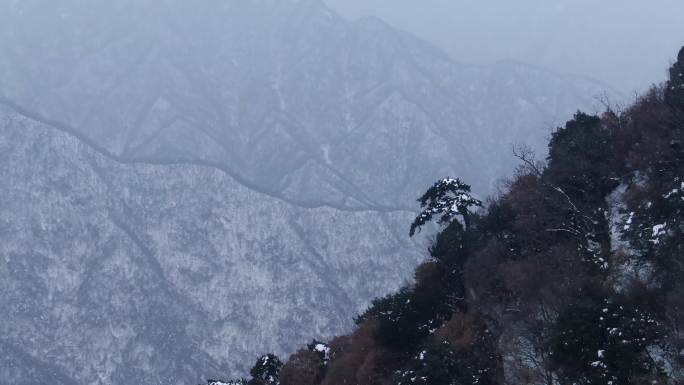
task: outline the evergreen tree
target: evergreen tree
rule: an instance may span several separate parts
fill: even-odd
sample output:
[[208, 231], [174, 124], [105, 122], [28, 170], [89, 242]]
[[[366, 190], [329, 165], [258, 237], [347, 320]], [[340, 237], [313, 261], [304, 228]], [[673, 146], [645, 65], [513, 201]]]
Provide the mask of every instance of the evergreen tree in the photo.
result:
[[414, 294], [412, 289], [404, 287], [397, 293], [392, 294], [374, 300], [371, 307], [363, 314], [356, 319], [357, 325], [372, 319], [377, 320], [378, 324], [375, 336], [380, 343], [398, 351], [403, 352], [410, 350], [421, 339], [428, 335], [430, 329], [434, 326], [429, 318], [433, 315], [427, 313], [421, 313], [413, 300]]
[[275, 385], [279, 384], [279, 375], [283, 364], [278, 357], [272, 354], [268, 354], [258, 358], [256, 363], [250, 371], [252, 378], [248, 383], [248, 385]]
[[437, 182], [418, 200], [421, 204], [423, 210], [416, 218], [412, 224], [410, 230], [410, 234], [412, 237], [417, 229], [419, 229], [428, 222], [435, 216], [440, 216], [439, 221], [440, 224], [450, 224], [456, 217], [461, 216], [467, 231], [469, 224], [470, 213], [469, 209], [474, 206], [481, 207], [483, 203], [470, 195], [471, 187], [458, 179], [447, 178]]
[[639, 382], [649, 375], [659, 374], [657, 364], [646, 351], [647, 347], [656, 345], [660, 337], [658, 321], [648, 313], [623, 298], [605, 293], [601, 288], [589, 287], [578, 292], [558, 318], [556, 333], [551, 337], [552, 360], [559, 374], [560, 384], [595, 384], [630, 385]]
[[568, 121], [564, 127], [553, 133], [549, 145], [548, 167], [545, 176], [551, 184], [560, 188], [571, 197], [577, 199], [589, 200], [593, 198], [603, 199], [604, 195], [615, 187], [614, 171], [615, 167], [613, 156], [611, 133], [599, 117], [577, 112], [572, 120]]
[[498, 358], [490, 354], [483, 354], [479, 346], [475, 346], [464, 349], [458, 349], [445, 342], [435, 342], [431, 341], [417, 353], [413, 355], [404, 366], [404, 369], [396, 373], [396, 384], [403, 385], [493, 385], [498, 383], [496, 378], [498, 373], [496, 367]]
[[669, 72], [670, 78], [666, 86], [665, 93], [665, 100], [667, 104], [684, 112], [684, 48], [683, 46], [679, 52], [677, 60], [671, 68]]

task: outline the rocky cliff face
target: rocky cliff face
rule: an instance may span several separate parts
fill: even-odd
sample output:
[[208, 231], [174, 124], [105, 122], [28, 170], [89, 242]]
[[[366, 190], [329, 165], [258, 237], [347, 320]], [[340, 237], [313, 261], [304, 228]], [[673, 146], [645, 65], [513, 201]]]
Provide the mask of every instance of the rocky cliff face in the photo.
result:
[[349, 23], [317, 1], [211, 0], [198, 4], [176, 1], [34, 1], [4, 1], [0, 14], [0, 119], [0, 310], [7, 315], [0, 325], [0, 383], [119, 384], [193, 383], [203, 376], [239, 375], [262, 348], [283, 354], [310, 338], [341, 333], [373, 297], [394, 290], [410, 277], [423, 249], [407, 238], [415, 198], [438, 176], [457, 175], [474, 184], [476, 192], [488, 193], [495, 179], [511, 170], [511, 142], [544, 143], [545, 130], [578, 108], [588, 108], [606, 87], [580, 78], [563, 77], [513, 62], [478, 68], [458, 64], [428, 45], [373, 18]]

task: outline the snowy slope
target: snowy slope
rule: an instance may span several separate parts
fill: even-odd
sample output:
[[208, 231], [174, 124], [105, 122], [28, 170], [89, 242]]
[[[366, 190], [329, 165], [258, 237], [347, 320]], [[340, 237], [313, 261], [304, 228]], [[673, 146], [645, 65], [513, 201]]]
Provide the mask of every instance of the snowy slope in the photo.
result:
[[264, 348], [283, 354], [313, 336], [330, 336], [350, 326], [350, 315], [360, 312], [374, 294], [397, 288], [421, 257], [420, 249], [393, 236], [391, 229], [410, 220], [411, 213], [345, 212], [330, 208], [304, 209], [248, 189], [219, 170], [203, 166], [126, 164], [117, 162], [68, 135], [21, 117], [5, 115], [0, 126], [0, 213], [0, 233], [2, 237], [0, 273], [0, 307], [4, 316], [0, 328], [0, 383], [22, 383], [6, 367], [23, 355], [32, 357], [23, 365], [53, 365], [76, 383], [157, 383], [162, 379], [171, 383], [193, 383], [203, 375], [218, 377], [244, 368], [232, 366], [248, 362]]

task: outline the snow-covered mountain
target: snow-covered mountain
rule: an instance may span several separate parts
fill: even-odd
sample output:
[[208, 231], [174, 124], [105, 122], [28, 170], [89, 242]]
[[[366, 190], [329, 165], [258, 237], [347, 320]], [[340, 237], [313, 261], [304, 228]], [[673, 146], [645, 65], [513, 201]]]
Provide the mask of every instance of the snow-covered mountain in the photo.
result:
[[24, 384], [43, 383], [29, 373], [61, 373], [65, 383], [139, 384], [192, 383], [205, 375], [214, 377], [237, 372], [264, 348], [283, 353], [313, 336], [329, 336], [352, 325], [349, 315], [362, 311], [370, 297], [400, 285], [420, 258], [421, 251], [392, 229], [402, 228], [412, 218], [410, 213], [351, 212], [328, 208], [303, 208], [249, 189], [220, 170], [206, 166], [126, 164], [105, 155], [72, 136], [54, 128], [5, 111], [0, 130], [0, 232], [2, 236], [0, 274], [0, 306], [3, 316], [0, 328], [0, 383]]
[[422, 252], [407, 236], [417, 196], [438, 177], [459, 175], [481, 195], [489, 193], [495, 179], [511, 171], [510, 143], [525, 142], [541, 148], [547, 130], [579, 108], [593, 109], [605, 86], [579, 77], [564, 77], [518, 63], [504, 62], [487, 68], [461, 65], [427, 44], [374, 19], [347, 22], [316, 0], [209, 0], [193, 3], [176, 0], [21, 0], [0, 3], [0, 281], [0, 308], [5, 316], [0, 325], [0, 383], [121, 384], [193, 383], [202, 377], [237, 375], [265, 347], [283, 355], [309, 338], [332, 336], [351, 326], [348, 315], [360, 312], [372, 298], [395, 289], [408, 279]]
[[493, 180], [511, 170], [510, 143], [520, 141], [543, 147], [546, 133], [579, 108], [593, 108], [597, 103], [592, 97], [606, 91], [606, 86], [577, 77], [562, 77], [528, 66], [506, 62], [488, 68], [459, 65], [432, 47], [373, 18], [349, 23], [315, 0], [295, 2], [279, 0], [211, 0], [200, 2], [134, 0], [106, 1], [63, 0], [7, 2], [0, 41], [4, 48], [0, 63], [0, 94], [18, 105], [69, 126], [111, 152], [129, 160], [214, 163], [252, 187], [310, 207], [324, 204], [346, 208], [414, 208], [413, 202], [426, 185], [445, 174], [459, 174], [481, 192], [489, 192]]

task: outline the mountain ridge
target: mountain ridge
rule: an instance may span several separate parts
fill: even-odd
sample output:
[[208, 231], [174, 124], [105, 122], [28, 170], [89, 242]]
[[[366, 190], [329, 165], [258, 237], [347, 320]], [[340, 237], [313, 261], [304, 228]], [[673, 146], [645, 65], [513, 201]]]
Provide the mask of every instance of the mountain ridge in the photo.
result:
[[[102, 378], [103, 383], [137, 381], [154, 384], [164, 374], [167, 381], [193, 381], [198, 376], [238, 371], [239, 366], [228, 362], [225, 349], [240, 357], [250, 349], [245, 341], [279, 340], [281, 350], [299, 337], [243, 332], [255, 327], [242, 324], [246, 313], [258, 318], [258, 307], [292, 307], [290, 295], [322, 308], [319, 312], [294, 313], [279, 310], [276, 318], [257, 323], [262, 327], [286, 320], [295, 324], [309, 321], [301, 318], [304, 313], [316, 317], [320, 335], [330, 334], [351, 320], [320, 318], [345, 309], [363, 308], [365, 295], [351, 297], [347, 293], [378, 290], [384, 283], [362, 279], [376, 247], [367, 244], [370, 235], [355, 234], [356, 243], [347, 245], [349, 253], [330, 254], [331, 248], [319, 243], [343, 227], [353, 227], [365, 221], [375, 222], [379, 232], [410, 248], [385, 229], [395, 226], [394, 213], [383, 219], [372, 213], [346, 213], [327, 208], [302, 210], [289, 218], [274, 201], [271, 208], [248, 208], [208, 197], [187, 195], [194, 191], [205, 191], [207, 182], [227, 180], [231, 177], [216, 169], [193, 165], [119, 164], [75, 138], [54, 128], [37, 126], [21, 117], [5, 116], [5, 123], [0, 130], [0, 146], [4, 151], [1, 173], [10, 185], [3, 185], [3, 208], [0, 212], [0, 234], [15, 234], [2, 248], [10, 270], [0, 270], [5, 282], [2, 306], [9, 316], [2, 333], [32, 356], [33, 341], [40, 336], [57, 349], [65, 344], [79, 349], [73, 365], [59, 350], [46, 354], [71, 373], [75, 382], [82, 382], [95, 371], [117, 371], [122, 378]], [[161, 346], [172, 341], [180, 350], [197, 345], [192, 339], [208, 332], [220, 335], [201, 339], [210, 345], [189, 355], [203, 357], [191, 370], [173, 366], [182, 363], [166, 355], [165, 370], [151, 363], [136, 374], [109, 363], [90, 361], [87, 353], [140, 360], [139, 353], [108, 345], [133, 338], [152, 338]], [[103, 347], [87, 347], [67, 330], [80, 326], [91, 339], [94, 325], [111, 323], [123, 317], [126, 321], [113, 329], [125, 328], [103, 340]], [[238, 241], [242, 232], [230, 222], [245, 223], [245, 230], [265, 232], [263, 221], [250, 224], [248, 213], [266, 213], [279, 223], [271, 232], [279, 237], [257, 235], [258, 243]], [[384, 280], [389, 286], [416, 262], [417, 251], [401, 250], [388, 242], [384, 247], [398, 254], [391, 276]], [[162, 301], [171, 309], [170, 319], [155, 321], [156, 316], [135, 315], [145, 301], [154, 304]], [[231, 199], [266, 201], [270, 199], [245, 187], [218, 189], [214, 194], [230, 194]], [[146, 275], [145, 281], [133, 277], [119, 288], [98, 275], [108, 276], [111, 268]], [[107, 309], [112, 298], [98, 305], [88, 299], [102, 291], [127, 304], [115, 313]], [[27, 313], [59, 325], [61, 338], [49, 337], [53, 333], [32, 320], [19, 321]], [[30, 142], [31, 149], [44, 148], [42, 159], [28, 160], [21, 157]], [[167, 330], [168, 337], [157, 336], [134, 325], [141, 323]], [[119, 257], [110, 254], [111, 238], [128, 245]], [[186, 332], [175, 328], [199, 322], [200, 316], [223, 321], [213, 326], [203, 321]], [[215, 279], [237, 273], [235, 284], [222, 289]], [[242, 285], [260, 291], [249, 296], [255, 302], [243, 303]], [[64, 306], [84, 313], [76, 318], [58, 316]], [[73, 291], [83, 298], [70, 306], [64, 290]], [[48, 304], [25, 290], [39, 290], [52, 299]], [[279, 283], [275, 277], [287, 270], [297, 278]], [[40, 186], [41, 195], [20, 198], [25, 191], [35, 190], [27, 186]], [[336, 218], [335, 229], [324, 229], [321, 218]], [[51, 284], [50, 271], [72, 271]], [[171, 193], [154, 180], [170, 182], [179, 193]], [[135, 294], [135, 285], [152, 290], [149, 294]], [[251, 261], [236, 257], [246, 252], [259, 258]], [[35, 199], [60, 198], [47, 206]], [[73, 188], [64, 183], [83, 173]], [[95, 237], [90, 230], [75, 231], [74, 226], [97, 229]], [[322, 229], [304, 235], [302, 227]], [[80, 240], [76, 244], [63, 238], [69, 234]], [[311, 278], [294, 273], [299, 271], [311, 271]], [[225, 216], [232, 211], [240, 215], [237, 219]], [[206, 204], [214, 201], [219, 211]], [[81, 245], [90, 245], [86, 255]], [[209, 264], [212, 270], [197, 267]], [[36, 234], [22, 228], [35, 228]], [[235, 180], [228, 185], [242, 186]], [[167, 354], [153, 350], [155, 356]], [[149, 188], [160, 191], [150, 195]], [[237, 339], [240, 344], [225, 343]], [[10, 142], [16, 147], [7, 151]], [[23, 136], [32, 140], [17, 140]]]
[[[405, 125], [419, 134], [416, 139], [434, 141], [432, 135], [456, 147], [460, 141], [453, 133], [474, 142], [460, 148], [460, 158], [442, 163], [457, 171], [457, 163], [473, 163], [483, 155], [474, 156], [469, 148], [482, 148], [482, 153], [494, 151], [493, 146], [475, 139], [486, 135], [477, 130], [492, 130], [496, 123], [481, 123], [467, 116], [474, 114], [461, 108], [472, 102], [464, 90], [481, 88], [482, 68], [458, 64], [435, 47], [379, 21], [348, 22], [332, 12], [332, 20], [323, 11], [331, 11], [319, 3], [317, 7], [299, 6], [291, 10], [281, 4], [263, 18], [276, 21], [262, 31], [248, 21], [239, 21], [235, 27], [217, 26], [231, 23], [209, 13], [214, 5], [208, 3], [184, 16], [163, 17], [163, 24], [175, 19], [174, 26], [136, 25], [124, 32], [135, 37], [139, 59], [121, 59], [121, 68], [144, 68], [117, 72], [131, 81], [107, 80], [112, 86], [96, 93], [103, 93], [96, 104], [83, 100], [90, 112], [73, 123], [73, 118], [61, 119], [62, 112], [44, 111], [52, 102], [45, 100], [24, 101], [25, 96], [4, 94], [16, 102], [52, 118], [64, 121], [124, 157], [146, 159], [163, 156], [165, 151], [198, 159], [208, 159], [231, 166], [233, 172], [269, 191], [280, 191], [294, 200], [335, 201], [338, 206], [396, 205], [398, 199], [386, 197], [386, 181], [378, 186], [372, 180], [388, 180], [386, 176], [372, 175], [352, 161], [353, 154], [361, 155], [366, 163], [385, 162], [405, 152], [397, 142], [383, 154], [365, 155], [351, 145], [337, 145], [340, 137], [362, 140], [356, 131], [373, 132], [378, 125], [390, 124], [387, 119], [396, 119], [396, 112], [382, 111], [377, 108], [407, 108], [416, 121], [396, 121], [391, 125]], [[419, 191], [417, 184], [407, 189], [399, 181], [412, 179], [401, 167], [400, 171], [387, 170], [392, 179], [391, 185], [401, 196], [402, 206], [409, 206]], [[247, 37], [254, 40], [250, 46], [224, 45], [231, 27], [236, 35], [253, 30]], [[81, 98], [68, 89], [48, 91], [68, 106]], [[249, 16], [257, 9], [232, 2], [228, 20], [238, 20], [230, 12]], [[318, 187], [305, 191], [289, 181], [308, 177], [316, 178]], [[243, 112], [238, 105], [252, 99], [250, 94], [258, 93], [268, 104], [259, 101]], [[148, 91], [130, 83], [133, 79], [160, 91], [159, 96], [149, 99]], [[165, 2], [165, 13], [153, 8], [147, 12], [179, 14], [177, 2]], [[191, 34], [188, 25], [195, 18], [202, 18], [207, 27]], [[59, 69], [79, 79], [87, 79], [93, 76], [76, 66], [77, 70]], [[491, 191], [486, 182], [491, 177], [472, 177], [479, 190]], [[240, 63], [250, 58], [261, 60], [254, 69], [240, 69]], [[335, 95], [341, 104], [311, 108], [327, 98]], [[437, 100], [439, 94], [461, 107], [458, 111]], [[125, 100], [138, 93], [138, 105], [151, 107], [126, 106]], [[422, 87], [430, 88], [431, 99], [414, 93]], [[281, 35], [298, 43], [286, 50]], [[126, 128], [127, 134], [112, 137], [114, 128]], [[247, 120], [229, 129], [232, 119], [241, 119], [239, 113]], [[334, 87], [325, 84], [333, 81], [331, 76], [345, 80]], [[349, 87], [348, 101], [336, 90]], [[509, 141], [528, 141], [528, 136], [510, 137]], [[318, 73], [319, 91], [312, 81], [313, 73]], [[293, 93], [307, 96], [301, 102], [292, 98]], [[476, 99], [487, 100], [487, 94], [475, 92]], [[119, 55], [111, 47], [103, 46], [104, 52]], [[217, 51], [215, 59], [207, 55], [208, 48]], [[162, 72], [169, 80], [153, 80]], [[341, 46], [337, 51], [326, 48], [326, 44]], [[288, 146], [275, 147], [276, 138]], [[102, 66], [92, 61], [79, 66]], [[237, 79], [247, 76], [248, 82], [241, 84]], [[275, 68], [264, 62], [276, 59]], [[161, 64], [147, 68], [150, 60]], [[498, 160], [488, 159], [489, 164], [501, 164]], [[195, 132], [192, 140], [187, 133], [188, 129]], [[299, 15], [293, 20], [287, 12]], [[149, 120], [162, 119], [158, 125]], [[122, 120], [121, 113], [132, 117]], [[131, 127], [143, 125], [142, 131]], [[294, 91], [281, 90], [285, 85]], [[222, 64], [232, 62], [235, 68]], [[227, 58], [217, 63], [218, 56]], [[304, 84], [303, 93], [297, 84]]]
[[95, 151], [118, 163], [131, 165], [140, 164], [163, 166], [164, 165], [183, 165], [203, 167], [219, 170], [246, 187], [258, 193], [263, 194], [282, 201], [287, 204], [297, 206], [306, 209], [313, 209], [326, 207], [337, 210], [351, 212], [377, 212], [381, 213], [404, 212], [416, 213], [416, 209], [403, 208], [381, 207], [372, 207], [356, 209], [342, 206], [337, 206], [324, 202], [317, 203], [313, 202], [308, 203], [304, 202], [295, 201], [271, 191], [264, 190], [227, 169], [223, 165], [206, 161], [185, 159], [170, 159], [166, 160], [156, 159], [139, 159], [129, 160], [124, 157], [115, 154], [100, 146], [87, 137], [83, 135], [76, 129], [64, 123], [55, 121], [27, 109], [19, 105], [4, 97], [0, 97], [0, 105], [4, 105], [23, 117], [45, 125], [67, 134], [84, 143]]

